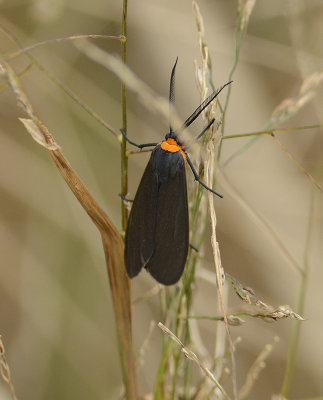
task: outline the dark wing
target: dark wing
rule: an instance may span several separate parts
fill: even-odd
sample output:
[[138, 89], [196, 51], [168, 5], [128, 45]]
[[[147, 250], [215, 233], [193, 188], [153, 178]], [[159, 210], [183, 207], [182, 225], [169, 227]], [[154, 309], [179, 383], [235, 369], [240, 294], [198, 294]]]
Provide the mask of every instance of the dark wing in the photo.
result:
[[166, 285], [175, 284], [182, 275], [187, 257], [189, 237], [187, 191], [184, 159], [180, 152], [174, 153], [164, 152], [158, 145], [154, 150], [146, 168], [136, 194], [129, 218], [125, 241], [125, 261], [127, 272], [130, 278], [136, 276], [144, 266], [159, 283]]
[[176, 153], [168, 153], [168, 165], [171, 171], [170, 175], [167, 179], [160, 183], [156, 211], [155, 236], [153, 253], [145, 267], [158, 282], [167, 285], [175, 284], [180, 278], [183, 272], [185, 265], [188, 251], [189, 239], [189, 226], [185, 164], [184, 160], [180, 152]]
[[137, 191], [129, 217], [125, 240], [125, 262], [128, 275], [131, 279], [138, 274], [143, 267], [145, 267], [153, 252], [153, 248], [155, 227], [157, 202], [158, 194], [157, 179], [153, 171], [151, 160], [149, 160], [143, 175]]

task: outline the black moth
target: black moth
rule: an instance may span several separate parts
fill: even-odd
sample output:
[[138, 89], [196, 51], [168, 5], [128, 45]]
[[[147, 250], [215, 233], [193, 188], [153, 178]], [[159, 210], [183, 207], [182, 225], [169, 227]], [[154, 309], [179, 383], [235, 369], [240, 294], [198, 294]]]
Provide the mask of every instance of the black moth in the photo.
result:
[[[185, 163], [187, 162], [193, 172], [195, 179], [204, 187], [216, 195], [221, 196], [203, 183], [200, 179], [186, 151], [188, 147], [183, 145], [170, 125], [170, 130], [161, 143], [149, 143], [139, 145], [129, 140], [124, 131], [121, 131], [126, 140], [131, 144], [141, 149], [145, 147], [155, 146], [140, 182], [130, 213], [125, 239], [125, 265], [129, 277], [133, 279], [144, 267], [152, 275], [155, 280], [164, 285], [171, 285], [176, 283], [182, 275], [186, 261], [189, 243], [189, 225]], [[189, 127], [201, 113], [217, 96], [229, 82], [217, 91], [212, 93], [185, 121], [183, 128]], [[171, 74], [169, 100], [172, 107], [174, 101], [174, 89], [176, 61]], [[197, 141], [210, 127], [214, 123], [214, 118], [199, 135], [195, 138], [193, 142]]]

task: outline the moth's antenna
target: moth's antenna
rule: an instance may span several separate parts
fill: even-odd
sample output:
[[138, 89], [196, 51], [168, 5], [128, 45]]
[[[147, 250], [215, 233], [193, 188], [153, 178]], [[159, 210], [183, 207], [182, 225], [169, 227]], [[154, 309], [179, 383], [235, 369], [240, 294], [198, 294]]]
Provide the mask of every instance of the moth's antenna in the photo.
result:
[[184, 123], [183, 129], [184, 128], [186, 128], [192, 124], [195, 120], [207, 106], [211, 103], [226, 86], [232, 83], [232, 80], [224, 85], [218, 90], [214, 92], [205, 100], [203, 102], [199, 107], [197, 107], [195, 111], [188, 117]]
[[169, 97], [170, 115], [170, 132], [173, 132], [172, 124], [173, 116], [173, 111], [175, 100], [175, 71], [178, 59], [178, 57], [177, 57], [171, 73], [170, 84]]

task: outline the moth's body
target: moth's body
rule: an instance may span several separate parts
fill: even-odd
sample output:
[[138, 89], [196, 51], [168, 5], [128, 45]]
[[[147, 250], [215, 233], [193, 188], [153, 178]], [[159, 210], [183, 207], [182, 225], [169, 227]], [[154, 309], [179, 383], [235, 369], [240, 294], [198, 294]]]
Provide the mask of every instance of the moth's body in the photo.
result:
[[144, 266], [158, 282], [168, 285], [177, 282], [183, 272], [188, 252], [189, 238], [187, 194], [185, 167], [186, 157], [181, 145], [173, 138], [166, 136], [165, 140], [154, 148], [137, 191], [129, 218], [125, 241], [126, 246], [125, 257], [129, 277], [135, 277]]

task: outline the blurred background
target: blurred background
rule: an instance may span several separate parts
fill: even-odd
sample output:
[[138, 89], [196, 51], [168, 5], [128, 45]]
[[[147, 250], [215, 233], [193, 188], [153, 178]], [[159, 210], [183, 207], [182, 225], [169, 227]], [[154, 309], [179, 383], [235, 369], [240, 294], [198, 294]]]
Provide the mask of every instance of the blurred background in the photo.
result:
[[[18, 399], [117, 399], [121, 390], [121, 375], [116, 344], [115, 326], [103, 253], [99, 234], [62, 179], [45, 150], [34, 142], [18, 120], [23, 114], [10, 90], [1, 82], [0, 99], [0, 330]], [[288, 304], [295, 309], [302, 276], [289, 262], [266, 229], [241, 204], [241, 198], [249, 203], [251, 210], [262, 215], [298, 263], [309, 268], [305, 311], [290, 399], [303, 399], [323, 395], [322, 368], [323, 350], [321, 333], [323, 328], [322, 295], [322, 194], [270, 136], [264, 136], [222, 168], [226, 178], [241, 197], [220, 182], [216, 189], [225, 196], [223, 200], [216, 200], [219, 240], [223, 265], [227, 271], [245, 285], [253, 288], [258, 298], [274, 306]], [[288, 97], [296, 97], [305, 78], [323, 69], [323, 5], [321, 0], [258, 0], [252, 13], [247, 34], [242, 44], [238, 66], [234, 75], [225, 133], [229, 135], [259, 131], [265, 128], [275, 107]], [[176, 104], [179, 114], [185, 119], [199, 103], [200, 95], [196, 85], [194, 60], [200, 60], [197, 30], [191, 2], [182, 0], [139, 0], [128, 2], [128, 66], [159, 95], [167, 97], [170, 72], [177, 55]], [[120, 230], [120, 167], [119, 142], [35, 66], [21, 76], [21, 81], [40, 119], [46, 124], [74, 168]], [[0, 25], [16, 37], [26, 46], [42, 41], [77, 34], [121, 34], [122, 2], [93, 0], [1, 0], [0, 5]], [[112, 73], [88, 59], [70, 42], [49, 43], [30, 52], [43, 67], [62, 81], [116, 130], [121, 127], [120, 82]], [[281, 388], [292, 321], [288, 319], [269, 324], [257, 319], [246, 318], [246, 324], [231, 329], [233, 338], [242, 337], [236, 352], [239, 387], [244, 383], [247, 370], [265, 345], [278, 335], [280, 339], [249, 399], [268, 399]], [[234, 61], [234, 28], [237, 15], [237, 0], [202, 0], [198, 2], [204, 20], [206, 37], [213, 65], [213, 81], [217, 88], [226, 82]], [[322, 128], [277, 134], [278, 138], [291, 155], [322, 185], [323, 169]], [[145, 110], [133, 94], [128, 93], [128, 134], [137, 143], [159, 140], [168, 132], [163, 120]], [[160, 321], [158, 295], [134, 307], [134, 338], [137, 351], [146, 337], [151, 320]], [[162, 333], [155, 328], [139, 376], [140, 395], [152, 390], [159, 358]], [[322, 124], [323, 93], [319, 87], [316, 96], [280, 127], [293, 127]], [[197, 280], [195, 315], [213, 315], [217, 300], [216, 287]], [[133, 198], [149, 154], [130, 157], [129, 192]], [[201, 320], [199, 324], [206, 349], [213, 354], [215, 322]], [[153, 280], [144, 271], [133, 282], [133, 298], [138, 297], [154, 286]], [[223, 146], [222, 165], [247, 142], [249, 138], [226, 140]], [[2, 55], [17, 50], [17, 45], [2, 31], [0, 37]], [[93, 42], [112, 54], [121, 54], [118, 41], [97, 40]], [[24, 71], [30, 61], [24, 54], [9, 61], [17, 74]], [[240, 303], [230, 288], [229, 293], [229, 310], [236, 310]], [[0, 381], [0, 400], [11, 399], [6, 383]], [[209, 239], [207, 234], [204, 253], [211, 259]], [[191, 130], [195, 135], [203, 124], [198, 123]], [[188, 172], [189, 185], [195, 184]]]

